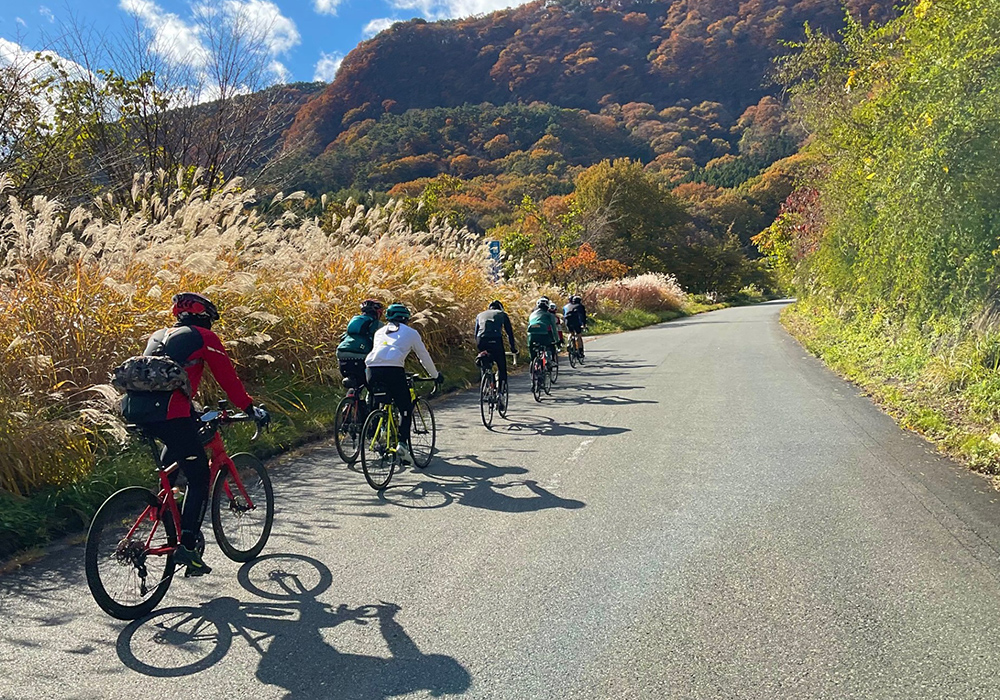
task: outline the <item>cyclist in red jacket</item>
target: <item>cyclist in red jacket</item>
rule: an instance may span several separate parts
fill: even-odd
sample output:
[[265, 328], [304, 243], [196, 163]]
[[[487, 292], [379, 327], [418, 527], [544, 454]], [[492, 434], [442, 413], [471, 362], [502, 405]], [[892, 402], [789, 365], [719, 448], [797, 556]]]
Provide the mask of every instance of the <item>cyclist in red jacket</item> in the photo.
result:
[[[162, 462], [167, 465], [178, 462], [187, 479], [188, 485], [182, 508], [180, 545], [174, 555], [174, 563], [187, 566], [185, 576], [209, 574], [212, 569], [206, 565], [197, 549], [198, 542], [202, 540], [200, 530], [208, 497], [209, 463], [198, 431], [199, 427], [191, 399], [180, 389], [171, 392], [155, 391], [128, 391], [122, 405], [125, 420], [142, 425], [145, 432], [163, 443]], [[187, 292], [174, 296], [172, 312], [177, 320], [175, 326], [156, 331], [149, 339], [144, 355], [165, 355], [184, 367], [189, 377], [192, 397], [197, 392], [206, 363], [233, 405], [251, 414], [259, 422], [267, 422], [268, 414], [262, 408], [254, 407], [251, 397], [246, 392], [220, 339], [211, 329], [212, 323], [220, 318], [214, 303], [199, 294]]]

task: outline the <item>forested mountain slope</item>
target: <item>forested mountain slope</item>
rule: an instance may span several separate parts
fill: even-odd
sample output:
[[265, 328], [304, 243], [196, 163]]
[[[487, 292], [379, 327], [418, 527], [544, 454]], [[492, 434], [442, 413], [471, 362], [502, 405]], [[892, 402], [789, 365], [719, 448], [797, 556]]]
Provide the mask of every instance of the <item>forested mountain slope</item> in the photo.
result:
[[[354, 123], [406, 110], [490, 103], [494, 104], [543, 102], [595, 112], [610, 104], [647, 103], [661, 110], [684, 100], [717, 102], [735, 116], [769, 92], [763, 80], [773, 58], [783, 50], [781, 42], [802, 38], [804, 23], [823, 30], [836, 30], [843, 22], [843, 6], [828, 0], [614, 0], [541, 0], [517, 8], [463, 20], [432, 23], [418, 20], [398, 24], [359, 46], [347, 56], [333, 84], [301, 110], [287, 136], [289, 145], [303, 146], [313, 153], [321, 152]], [[892, 4], [884, 0], [848, 0], [847, 8], [862, 21], [888, 18]]]

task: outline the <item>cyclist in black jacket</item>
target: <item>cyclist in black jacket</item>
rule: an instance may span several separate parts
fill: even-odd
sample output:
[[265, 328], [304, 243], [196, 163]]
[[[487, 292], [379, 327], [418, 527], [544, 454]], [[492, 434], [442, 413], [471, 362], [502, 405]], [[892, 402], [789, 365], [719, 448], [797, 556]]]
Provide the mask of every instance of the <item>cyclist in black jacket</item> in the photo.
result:
[[488, 352], [498, 368], [501, 395], [505, 393], [504, 389], [507, 382], [507, 365], [502, 335], [506, 333], [512, 353], [516, 354], [517, 348], [511, 323], [499, 300], [494, 300], [489, 304], [489, 308], [477, 316], [475, 326], [475, 333], [477, 348], [480, 352]]

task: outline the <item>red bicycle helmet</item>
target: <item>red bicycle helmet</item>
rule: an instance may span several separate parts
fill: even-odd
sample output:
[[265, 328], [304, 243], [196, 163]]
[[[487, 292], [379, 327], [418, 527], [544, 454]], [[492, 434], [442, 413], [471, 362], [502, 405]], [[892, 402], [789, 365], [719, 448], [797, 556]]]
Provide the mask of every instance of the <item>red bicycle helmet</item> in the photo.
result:
[[191, 292], [185, 292], [173, 296], [172, 314], [180, 321], [195, 319], [206, 321], [210, 323], [219, 320], [218, 310], [210, 300], [199, 294]]

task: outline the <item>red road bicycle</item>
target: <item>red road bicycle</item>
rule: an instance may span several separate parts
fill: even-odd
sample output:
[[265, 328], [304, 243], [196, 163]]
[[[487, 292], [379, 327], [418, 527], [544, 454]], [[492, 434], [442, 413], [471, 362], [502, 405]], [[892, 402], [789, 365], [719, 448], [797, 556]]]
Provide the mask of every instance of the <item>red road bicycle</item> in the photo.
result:
[[[157, 442], [137, 426], [129, 426], [152, 450], [160, 484], [158, 493], [139, 486], [123, 489], [110, 496], [96, 513], [87, 537], [85, 560], [87, 582], [95, 601], [108, 615], [125, 620], [137, 619], [150, 613], [164, 597], [172, 580], [175, 566], [173, 558], [179, 542], [180, 512], [177, 502], [180, 490], [173, 485], [180, 464], [161, 464]], [[213, 531], [219, 547], [227, 557], [238, 562], [250, 561], [260, 554], [270, 535], [274, 514], [273, 488], [266, 469], [256, 457], [247, 453], [228, 455], [220, 433], [221, 426], [253, 420], [247, 413], [228, 411], [220, 401], [220, 409], [200, 414], [201, 432], [210, 464], [210, 503]], [[205, 544], [203, 537], [197, 545], [199, 552], [204, 552]], [[252, 438], [259, 437], [260, 425]]]

